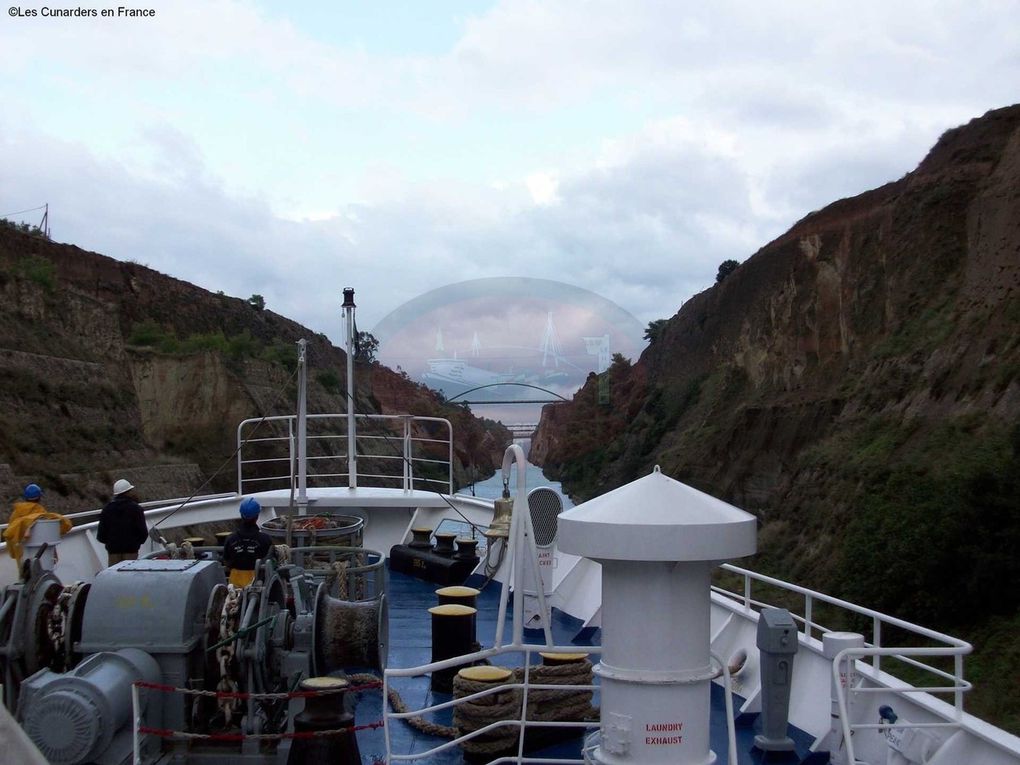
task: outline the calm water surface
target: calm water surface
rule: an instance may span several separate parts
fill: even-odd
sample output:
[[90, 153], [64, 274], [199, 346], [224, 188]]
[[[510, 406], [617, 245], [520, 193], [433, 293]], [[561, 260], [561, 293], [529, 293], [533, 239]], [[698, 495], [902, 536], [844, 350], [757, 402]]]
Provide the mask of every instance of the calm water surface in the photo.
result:
[[[564, 509], [574, 507], [574, 503], [564, 494], [560, 483], [545, 478], [540, 467], [534, 465], [528, 462], [526, 472], [526, 485], [529, 492], [534, 488], [541, 486], [549, 487], [556, 491], [563, 499]], [[475, 484], [475, 496], [494, 499], [500, 497], [503, 487], [501, 475], [501, 471], [497, 471], [493, 477]], [[516, 492], [517, 482], [517, 474], [516, 467], [511, 469], [510, 486], [511, 495]], [[469, 488], [466, 487], [460, 491], [467, 494], [471, 493]]]

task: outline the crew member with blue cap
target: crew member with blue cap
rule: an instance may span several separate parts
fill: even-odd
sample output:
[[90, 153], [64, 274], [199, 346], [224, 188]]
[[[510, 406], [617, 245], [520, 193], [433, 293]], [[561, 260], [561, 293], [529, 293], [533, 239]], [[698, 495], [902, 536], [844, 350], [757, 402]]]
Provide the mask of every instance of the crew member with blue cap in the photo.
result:
[[22, 567], [23, 545], [30, 533], [32, 525], [38, 520], [61, 520], [61, 535], [66, 534], [72, 527], [72, 522], [63, 515], [47, 511], [40, 501], [44, 492], [38, 484], [30, 483], [23, 490], [22, 500], [14, 503], [3, 538], [7, 545], [7, 551], [17, 564], [20, 575], [24, 574]]
[[260, 530], [257, 521], [261, 511], [259, 503], [253, 498], [246, 498], [240, 503], [239, 512], [241, 517], [240, 526], [224, 543], [223, 554], [223, 562], [230, 569], [229, 582], [238, 587], [248, 586], [254, 580], [256, 562], [267, 555], [272, 548], [272, 539]]

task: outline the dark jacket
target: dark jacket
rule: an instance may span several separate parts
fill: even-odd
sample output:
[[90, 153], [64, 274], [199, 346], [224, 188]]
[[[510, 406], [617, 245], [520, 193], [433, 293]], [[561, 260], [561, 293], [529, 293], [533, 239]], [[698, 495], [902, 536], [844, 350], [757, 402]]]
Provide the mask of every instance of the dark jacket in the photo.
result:
[[224, 544], [223, 561], [228, 568], [249, 571], [255, 570], [256, 561], [267, 556], [273, 544], [272, 540], [268, 535], [261, 531], [256, 523], [250, 524], [242, 524], [238, 531], [229, 536]]
[[98, 541], [105, 545], [108, 553], [137, 553], [140, 547], [147, 537], [148, 533], [143, 511], [137, 502], [127, 497], [119, 496], [106, 505], [101, 512], [98, 525], [97, 536]]

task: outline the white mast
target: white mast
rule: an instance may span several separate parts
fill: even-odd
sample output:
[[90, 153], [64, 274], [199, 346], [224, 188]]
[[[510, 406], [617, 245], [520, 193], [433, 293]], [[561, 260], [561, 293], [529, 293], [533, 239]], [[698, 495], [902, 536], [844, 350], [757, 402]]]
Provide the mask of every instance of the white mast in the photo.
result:
[[345, 317], [347, 365], [348, 460], [349, 489], [357, 489], [357, 464], [356, 435], [354, 371], [355, 337], [355, 317], [354, 288], [343, 288], [344, 301], [342, 305]]
[[297, 428], [297, 502], [300, 514], [305, 515], [307, 506], [307, 391], [306, 340], [302, 339], [298, 341], [298, 405]]

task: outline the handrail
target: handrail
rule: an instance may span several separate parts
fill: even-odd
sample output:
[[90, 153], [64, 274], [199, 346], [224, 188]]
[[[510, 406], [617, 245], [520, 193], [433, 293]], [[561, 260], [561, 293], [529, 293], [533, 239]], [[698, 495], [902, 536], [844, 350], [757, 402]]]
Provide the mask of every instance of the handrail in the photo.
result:
[[[946, 647], [894, 647], [887, 648], [865, 647], [849, 647], [839, 652], [833, 659], [831, 671], [839, 710], [840, 722], [849, 765], [856, 765], [852, 732], [857, 729], [888, 730], [895, 728], [959, 728], [962, 722], [963, 712], [962, 695], [972, 689], [972, 684], [962, 678], [962, 656], [970, 652], [970, 645]], [[852, 687], [849, 681], [851, 674], [848, 670], [845, 675], [849, 680], [845, 684], [841, 682], [840, 668], [854, 656], [870, 656], [884, 655], [901, 658], [909, 656], [954, 656], [958, 674], [954, 679], [954, 685], [946, 687], [916, 687], [912, 686], [894, 687]], [[871, 723], [850, 723], [846, 696], [851, 693], [891, 692], [902, 695], [913, 693], [953, 693], [955, 720], [946, 722], [920, 723], [899, 718], [895, 722]]]
[[[139, 503], [144, 510], [157, 509], [166, 506], [170, 506], [181, 503], [190, 498], [187, 497], [178, 497], [180, 498], [163, 499]], [[63, 516], [67, 518], [75, 525], [80, 525], [74, 522], [94, 516], [98, 516], [102, 512], [102, 508], [101, 508], [74, 513], [66, 514]], [[214, 494], [198, 496], [191, 498], [192, 502], [222, 499], [236, 496], [235, 492], [226, 492]], [[8, 524], [0, 524], [0, 534], [7, 528]]]
[[[771, 604], [752, 598], [752, 581], [757, 581], [782, 590], [802, 595], [804, 599], [804, 617], [793, 613], [793, 618], [804, 625], [803, 635], [810, 640], [813, 636], [813, 630], [828, 631], [824, 626], [812, 620], [813, 606], [815, 602], [825, 603], [870, 619], [872, 623], [872, 641], [866, 645], [870, 648], [882, 648], [882, 626], [886, 625], [898, 628], [927, 639], [938, 642], [955, 649], [960, 649], [961, 656], [971, 652], [972, 646], [967, 642], [946, 634], [804, 587], [790, 583], [730, 564], [722, 564], [722, 569], [743, 577], [743, 593], [737, 593], [714, 584], [712, 591], [742, 604], [747, 612], [754, 606], [763, 607]], [[872, 665], [877, 672], [881, 670], [880, 659], [885, 653], [880, 652], [872, 654]], [[962, 682], [962, 661], [953, 677], [956, 682]], [[917, 661], [920, 667], [929, 671], [938, 672], [937, 668]]]
[[[354, 420], [381, 425], [386, 431], [358, 429], [353, 464], [357, 464], [359, 458], [386, 463], [396, 460], [402, 464], [392, 475], [359, 471], [357, 478], [379, 479], [384, 482], [398, 481], [405, 491], [415, 489], [416, 482], [444, 486], [446, 494], [453, 492], [453, 425], [445, 418], [402, 415], [357, 414]], [[275, 481], [288, 488], [295, 484], [298, 467], [295, 434], [296, 415], [279, 415], [263, 418], [245, 420], [238, 425], [237, 434], [238, 451], [237, 458], [238, 493], [243, 494], [248, 483]], [[310, 468], [316, 461], [347, 460], [349, 440], [347, 436], [348, 414], [313, 414], [306, 417], [308, 421], [338, 425], [336, 432], [308, 434], [305, 439], [316, 441], [328, 453], [305, 457], [305, 465]], [[245, 428], [256, 423], [276, 423], [286, 425], [288, 435], [244, 439]], [[246, 466], [287, 461], [290, 466], [290, 475], [256, 476], [246, 474]], [[245, 459], [244, 446], [260, 443], [265, 447], [278, 447], [275, 456]], [[446, 437], [434, 438], [429, 435], [414, 435], [414, 424], [430, 423], [445, 427]], [[445, 479], [416, 474], [418, 466], [446, 466]], [[371, 453], [367, 444], [384, 440], [393, 445], [393, 453]], [[445, 458], [438, 458], [434, 451], [429, 457], [424, 452], [415, 453], [416, 444], [423, 447], [434, 444], [441, 448], [445, 445]], [[307, 479], [331, 478], [349, 473], [327, 472], [318, 473], [308, 472]], [[329, 451], [329, 442], [338, 442], [341, 448], [334, 452]]]
[[[964, 677], [964, 656], [971, 652], [972, 646], [967, 642], [946, 634], [801, 586], [793, 584], [729, 564], [723, 564], [720, 568], [743, 577], [741, 592], [736, 592], [713, 584], [712, 591], [742, 606], [747, 611], [770, 604], [753, 598], [752, 582], [759, 582], [786, 592], [798, 594], [804, 597], [804, 616], [791, 614], [795, 620], [803, 625], [803, 634], [806, 639], [814, 639], [813, 630], [830, 631], [813, 620], [814, 603], [824, 603], [869, 619], [872, 625], [872, 641], [864, 646], [844, 649], [833, 660], [832, 670], [840, 711], [844, 740], [847, 744], [848, 764], [855, 765], [850, 729], [906, 727], [960, 727], [963, 716], [963, 695], [973, 687]], [[954, 697], [954, 721], [941, 723], [913, 723], [903, 720], [894, 724], [850, 724], [847, 712], [846, 692], [861, 693], [891, 692], [905, 697], [913, 693], [952, 693]], [[846, 691], [840, 681], [839, 668], [850, 656], [869, 657], [876, 673], [881, 671], [881, 657], [892, 657], [949, 681], [947, 686], [885, 686], [872, 688], [856, 687]], [[941, 645], [927, 646], [888, 647], [881, 644], [884, 625], [894, 627]], [[953, 656], [955, 668], [950, 673], [916, 657]]]

